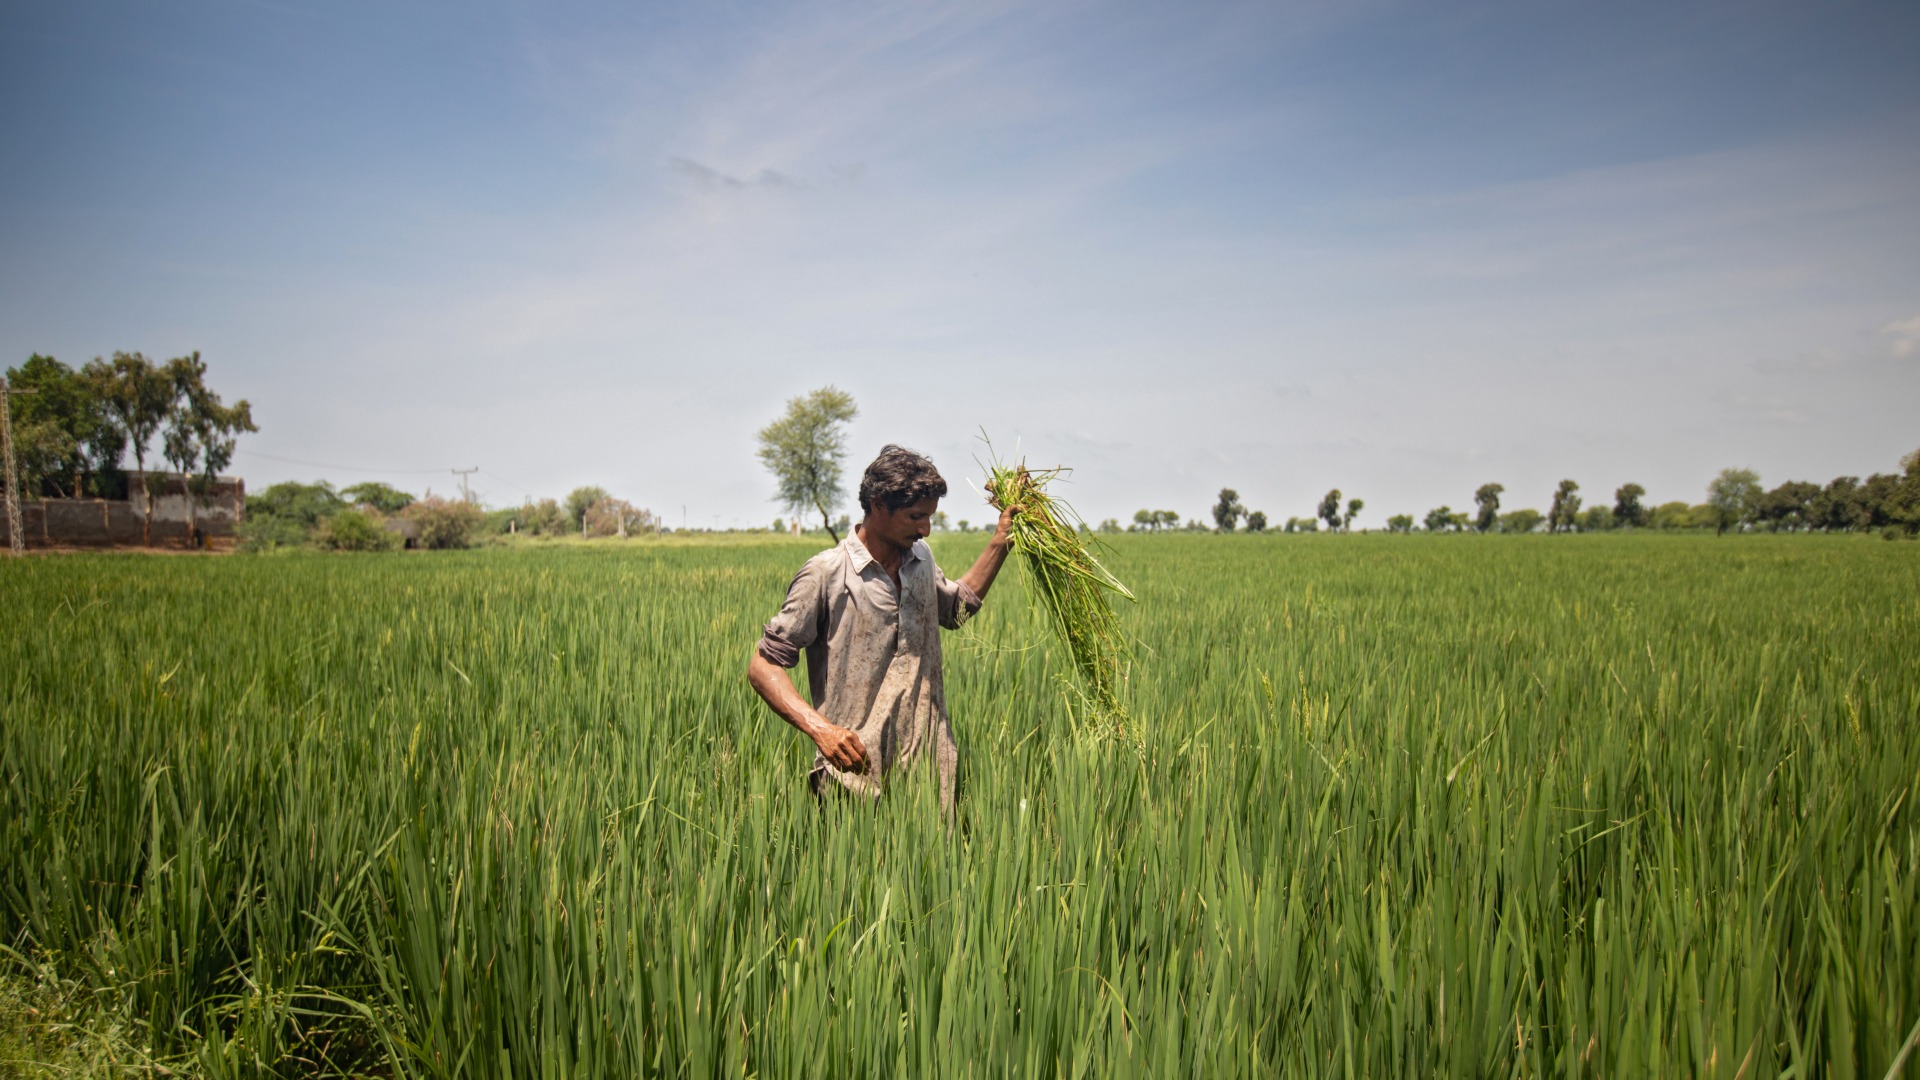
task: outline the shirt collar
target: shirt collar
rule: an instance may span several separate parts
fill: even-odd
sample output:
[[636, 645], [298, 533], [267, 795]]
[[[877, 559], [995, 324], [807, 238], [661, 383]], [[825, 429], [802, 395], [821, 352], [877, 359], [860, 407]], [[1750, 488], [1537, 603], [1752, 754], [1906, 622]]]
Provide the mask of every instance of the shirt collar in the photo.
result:
[[850, 530], [848, 536], [841, 541], [841, 546], [847, 553], [852, 571], [856, 574], [862, 573], [867, 566], [875, 561], [873, 557], [856, 533]]
[[[877, 561], [855, 532], [850, 530], [848, 536], [840, 544], [847, 552], [850, 563], [850, 567], [855, 574], [863, 573], [867, 566]], [[903, 563], [918, 561], [925, 541], [916, 540]]]

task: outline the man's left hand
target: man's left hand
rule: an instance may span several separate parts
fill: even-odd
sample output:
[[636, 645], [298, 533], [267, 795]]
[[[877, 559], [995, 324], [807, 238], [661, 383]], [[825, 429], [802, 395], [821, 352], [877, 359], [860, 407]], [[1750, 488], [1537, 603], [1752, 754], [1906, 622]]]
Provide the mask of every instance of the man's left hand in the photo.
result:
[[995, 539], [1005, 539], [1010, 537], [1010, 531], [1014, 517], [1022, 508], [1016, 503], [1002, 509], [996, 529]]

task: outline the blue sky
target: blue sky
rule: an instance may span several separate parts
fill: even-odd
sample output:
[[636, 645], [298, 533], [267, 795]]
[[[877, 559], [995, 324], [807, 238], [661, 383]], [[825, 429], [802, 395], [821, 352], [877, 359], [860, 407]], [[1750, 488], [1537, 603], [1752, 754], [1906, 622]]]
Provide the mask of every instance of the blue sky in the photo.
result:
[[1509, 506], [1544, 506], [1562, 476], [1596, 500], [1635, 480], [1656, 500], [1698, 500], [1720, 467], [1751, 466], [1769, 483], [1893, 469], [1920, 430], [1920, 8], [1910, 3], [701, 4], [240, 2], [76, 3], [0, 13], [0, 363], [44, 352], [74, 364], [123, 348], [161, 358], [200, 349], [220, 391], [252, 400], [262, 433], [244, 438], [235, 470], [254, 488], [291, 477], [451, 490], [459, 466], [495, 506], [596, 482], [680, 525], [762, 524], [778, 514], [752, 436], [791, 397], [830, 382], [855, 394], [854, 458], [895, 440], [930, 452], [956, 486], [949, 509], [967, 518], [980, 430], [1037, 464], [1074, 466], [1069, 496], [1089, 519], [1165, 507], [1200, 518], [1223, 485], [1277, 520], [1304, 514], [1334, 485], [1367, 501], [1361, 524], [1470, 500], [1480, 482], [1503, 482]]

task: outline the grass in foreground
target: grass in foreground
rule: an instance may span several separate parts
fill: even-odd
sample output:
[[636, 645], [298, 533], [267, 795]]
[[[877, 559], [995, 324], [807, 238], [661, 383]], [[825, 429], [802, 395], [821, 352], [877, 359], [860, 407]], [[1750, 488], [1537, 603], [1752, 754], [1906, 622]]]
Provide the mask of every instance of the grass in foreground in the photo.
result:
[[[1273, 1075], [1884, 1076], [1920, 1016], [1920, 738], [1920, 567], [1910, 546], [1825, 537], [1180, 537], [1119, 537], [1111, 563], [1143, 600], [1120, 617], [1144, 648], [1128, 692], [1138, 743], [1067, 739], [1059, 677], [1074, 670], [1031, 592], [1013, 578], [947, 647], [948, 694], [964, 756], [961, 828], [942, 825], [934, 783], [899, 783], [890, 806], [826, 821], [801, 788], [807, 752], [757, 704], [740, 673], [760, 624], [793, 572], [792, 543], [245, 560], [77, 558], [0, 563], [0, 938], [60, 966], [88, 1027], [205, 1075], [354, 1073], [416, 1076]], [[935, 537], [944, 564], [966, 565], [980, 537]]]

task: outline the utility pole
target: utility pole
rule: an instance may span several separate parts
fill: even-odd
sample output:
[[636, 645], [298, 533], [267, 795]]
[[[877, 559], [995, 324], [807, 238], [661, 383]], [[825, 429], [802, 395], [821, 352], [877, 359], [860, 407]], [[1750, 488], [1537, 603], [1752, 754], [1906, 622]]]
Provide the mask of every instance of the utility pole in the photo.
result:
[[0, 456], [4, 456], [5, 506], [8, 524], [11, 554], [16, 557], [24, 556], [24, 529], [17, 489], [18, 485], [10, 417], [10, 396], [30, 394], [32, 390], [11, 390], [5, 376], [0, 376]]
[[467, 479], [469, 475], [478, 471], [477, 467], [465, 469], [451, 469], [452, 473], [461, 477], [462, 492], [464, 501], [471, 503], [472, 499]]

